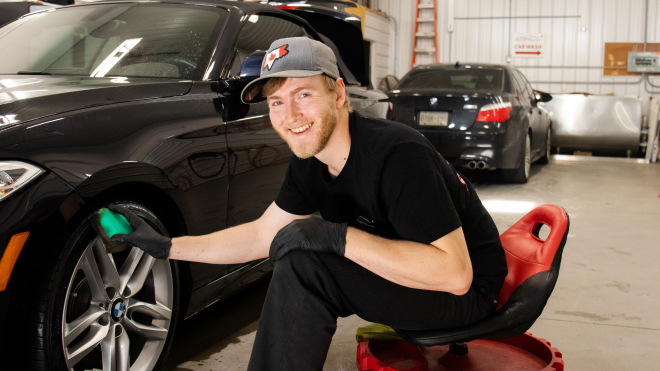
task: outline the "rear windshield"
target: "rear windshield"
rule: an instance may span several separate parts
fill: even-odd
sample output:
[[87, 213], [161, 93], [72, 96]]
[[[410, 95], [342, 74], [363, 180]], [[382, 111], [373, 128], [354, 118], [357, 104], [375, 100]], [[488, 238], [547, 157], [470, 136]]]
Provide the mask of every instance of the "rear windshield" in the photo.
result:
[[396, 89], [440, 89], [463, 90], [477, 90], [502, 91], [504, 83], [504, 72], [502, 69], [468, 68], [462, 67], [458, 68], [452, 67], [446, 68], [421, 68], [412, 70], [401, 79]]
[[179, 78], [190, 79], [197, 73], [206, 69], [219, 32], [228, 15], [226, 10], [203, 6], [167, 4], [98, 4], [65, 8], [33, 14], [0, 28], [0, 55], [12, 57], [1, 59], [0, 74], [16, 74], [20, 72], [34, 72], [58, 75], [78, 75], [96, 77], [114, 76]]

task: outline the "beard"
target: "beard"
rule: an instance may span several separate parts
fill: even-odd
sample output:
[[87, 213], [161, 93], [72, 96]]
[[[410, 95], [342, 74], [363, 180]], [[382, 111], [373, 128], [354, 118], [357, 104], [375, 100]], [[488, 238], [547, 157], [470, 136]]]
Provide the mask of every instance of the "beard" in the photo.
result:
[[[289, 137], [288, 129], [276, 130], [280, 137], [285, 140], [289, 147], [296, 156], [301, 159], [306, 159], [316, 155], [325, 148], [338, 122], [338, 111], [327, 106], [323, 111], [321, 117], [314, 118], [312, 127], [308, 130], [315, 129], [315, 134], [310, 142], [303, 142]], [[299, 127], [301, 123], [294, 123], [284, 127]]]

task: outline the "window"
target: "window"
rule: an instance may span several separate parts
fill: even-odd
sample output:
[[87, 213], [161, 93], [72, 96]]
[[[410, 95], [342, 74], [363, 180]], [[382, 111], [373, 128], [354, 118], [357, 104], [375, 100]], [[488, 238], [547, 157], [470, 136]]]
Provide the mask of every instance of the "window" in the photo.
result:
[[504, 71], [500, 69], [472, 68], [456, 68], [452, 66], [448, 68], [424, 68], [411, 71], [402, 78], [396, 89], [440, 89], [445, 88], [449, 89], [474, 90], [502, 91], [504, 80]]
[[310, 37], [302, 26], [287, 20], [273, 16], [261, 15], [250, 15], [241, 30], [236, 46], [235, 53], [230, 72], [230, 76], [259, 76], [263, 57], [272, 43], [278, 39], [292, 37]]
[[514, 74], [519, 85], [521, 89], [522, 90], [520, 90], [524, 98], [528, 100], [535, 99], [533, 92], [531, 88], [531, 87], [522, 73], [515, 69]]
[[76, 75], [96, 77], [114, 76], [131, 77], [152, 77], [192, 79], [194, 74], [206, 68], [220, 29], [229, 15], [226, 10], [202, 6], [167, 4], [133, 4], [92, 5], [58, 9], [31, 15], [0, 29], [0, 55], [12, 56], [3, 60], [0, 73], [15, 74], [20, 71], [41, 72], [57, 75]]

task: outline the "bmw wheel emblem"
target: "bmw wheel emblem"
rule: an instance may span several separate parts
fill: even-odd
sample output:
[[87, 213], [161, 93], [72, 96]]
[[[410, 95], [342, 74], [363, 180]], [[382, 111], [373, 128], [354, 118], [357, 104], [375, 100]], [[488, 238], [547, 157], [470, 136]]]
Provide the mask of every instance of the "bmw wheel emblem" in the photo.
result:
[[434, 97], [430, 99], [430, 106], [433, 107], [437, 106], [438, 102], [438, 99], [435, 97]]
[[125, 312], [125, 308], [124, 304], [122, 300], [116, 300], [112, 307], [112, 316], [113, 320], [118, 321], [122, 318]]

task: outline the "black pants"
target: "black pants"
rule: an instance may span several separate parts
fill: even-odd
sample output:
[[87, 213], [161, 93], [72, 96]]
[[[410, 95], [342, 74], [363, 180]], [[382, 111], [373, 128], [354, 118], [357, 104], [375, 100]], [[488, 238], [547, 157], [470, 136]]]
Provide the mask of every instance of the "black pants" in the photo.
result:
[[429, 329], [450, 328], [477, 321], [487, 315], [492, 308], [492, 301], [471, 288], [467, 294], [459, 296], [443, 292], [413, 289], [401, 286], [380, 277], [344, 257], [331, 254], [297, 251], [288, 254], [276, 263], [264, 305], [248, 370], [253, 371], [273, 370], [284, 371], [313, 371], [322, 369], [336, 326], [337, 318], [356, 314], [365, 320], [404, 329]]

